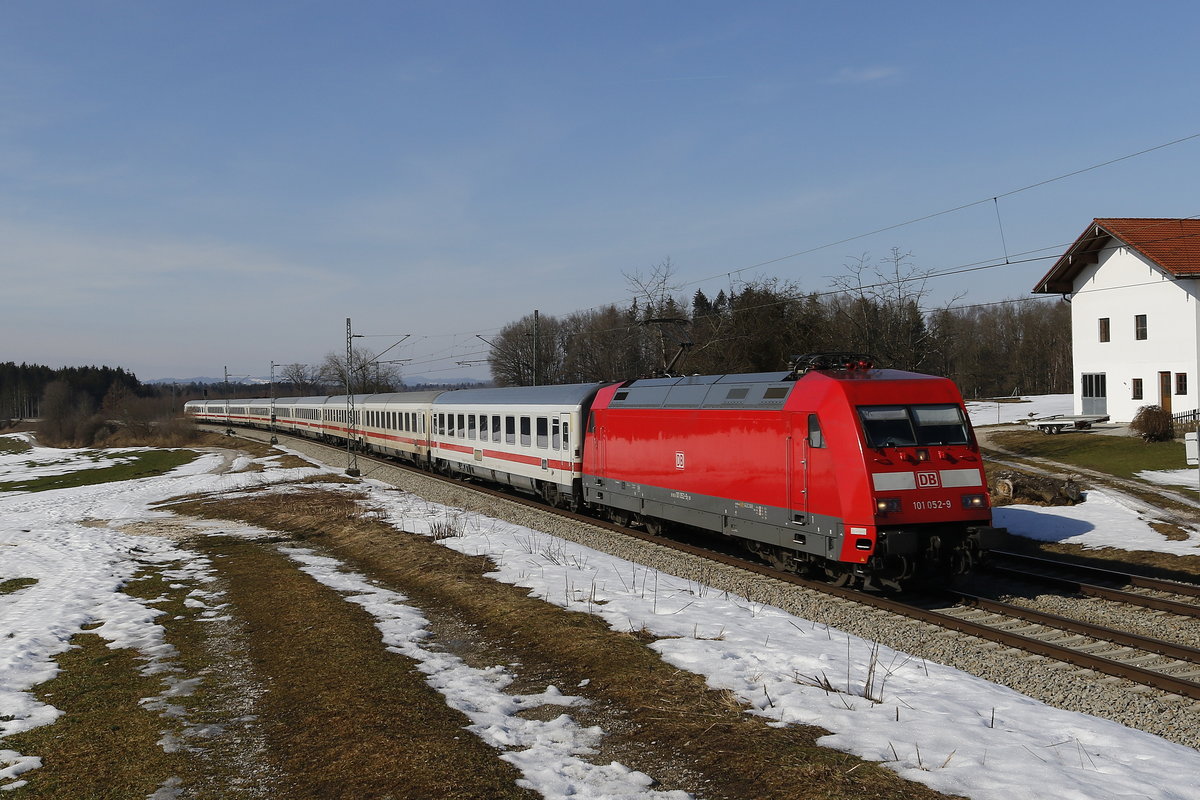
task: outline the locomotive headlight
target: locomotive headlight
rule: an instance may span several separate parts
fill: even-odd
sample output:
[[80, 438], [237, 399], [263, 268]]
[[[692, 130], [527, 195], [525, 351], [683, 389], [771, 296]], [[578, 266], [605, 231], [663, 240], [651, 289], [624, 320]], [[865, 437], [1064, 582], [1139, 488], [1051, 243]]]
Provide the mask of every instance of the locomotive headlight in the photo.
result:
[[962, 505], [964, 509], [981, 509], [987, 507], [987, 503], [986, 496], [982, 494], [966, 494], [962, 496]]
[[901, 510], [901, 502], [899, 498], [876, 498], [876, 515], [881, 516]]

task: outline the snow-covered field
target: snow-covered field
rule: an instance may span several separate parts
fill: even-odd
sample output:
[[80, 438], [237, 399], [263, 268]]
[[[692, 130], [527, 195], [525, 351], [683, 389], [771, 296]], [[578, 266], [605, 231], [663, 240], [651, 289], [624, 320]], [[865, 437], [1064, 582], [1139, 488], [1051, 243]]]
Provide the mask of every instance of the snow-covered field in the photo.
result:
[[[367, 482], [373, 501], [396, 526], [422, 533], [454, 516], [464, 534], [441, 542], [465, 553], [490, 555], [496, 565], [492, 578], [527, 587], [545, 601], [600, 615], [616, 630], [647, 629], [661, 638], [653, 645], [669, 663], [705, 675], [711, 686], [731, 689], [759, 714], [782, 723], [816, 723], [831, 732], [821, 743], [887, 764], [903, 776], [942, 791], [985, 800], [1023, 797], [1199, 799], [1200, 752], [1112, 722], [1053, 708], [970, 675], [887, 650], [854, 636], [500, 520], [469, 515]], [[157, 501], [183, 493], [268, 487], [271, 483], [325, 468], [284, 469], [266, 459], [263, 472], [218, 473], [224, 464], [218, 455], [205, 455], [163, 477], [31, 494], [0, 493], [0, 579], [35, 578], [38, 583], [0, 597], [0, 788], [16, 787], [40, 764], [37, 754], [3, 749], [3, 736], [55, 721], [60, 712], [32, 697], [31, 688], [55, 675], [54, 659], [86, 623], [117, 647], [135, 647], [146, 656], [146, 669], [164, 674], [163, 697], [186, 690], [187, 677], [167, 673], [173, 655], [151, 604], [121, 593], [123, 582], [146, 569], [164, 570], [175, 583], [193, 586], [192, 602], [219, 616], [223, 598], [212, 592], [206, 559], [166, 539], [123, 532], [127, 525], [171, 516], [151, 507]], [[287, 550], [300, 566], [376, 616], [383, 642], [420, 662], [432, 686], [472, 719], [471, 729], [522, 771], [524, 783], [547, 797], [614, 798], [684, 798], [684, 793], [653, 791], [650, 778], [616, 764], [592, 765], [585, 758], [603, 730], [577, 727], [569, 716], [573, 687], [550, 687], [535, 696], [511, 696], [504, 691], [511, 678], [499, 667], [481, 671], [424, 646], [429, 634], [424, 616], [401, 595], [375, 587], [318, 552]], [[1007, 508], [997, 510], [998, 522], [1019, 533], [1046, 535], [1078, 544], [1198, 552], [1199, 541], [1167, 542], [1127, 508], [1093, 491], [1087, 503], [1069, 509]], [[36, 448], [16, 456], [0, 455], [0, 482], [26, 476], [41, 463], [55, 462], [55, 469], [92, 467], [91, 454]], [[562, 706], [565, 714], [547, 722], [525, 720], [515, 712], [541, 703]], [[863, 696], [873, 650], [876, 669], [871, 701]], [[831, 693], [804, 682], [824, 676], [840, 691]]]
[[977, 427], [988, 425], [1019, 423], [1031, 419], [1059, 415], [1069, 415], [1073, 413], [1073, 396], [1068, 394], [1013, 398], [1014, 402], [976, 401], [967, 401], [965, 405], [973, 425]]

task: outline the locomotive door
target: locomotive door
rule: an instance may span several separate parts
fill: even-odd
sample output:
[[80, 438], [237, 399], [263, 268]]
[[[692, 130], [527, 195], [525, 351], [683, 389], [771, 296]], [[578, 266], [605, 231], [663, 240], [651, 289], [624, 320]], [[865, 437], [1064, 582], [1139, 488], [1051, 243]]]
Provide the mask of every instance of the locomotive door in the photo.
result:
[[559, 478], [561, 483], [564, 478], [569, 483], [575, 472], [575, 466], [579, 460], [576, 456], [574, 445], [572, 439], [571, 413], [562, 413], [552, 419], [551, 442], [551, 450], [559, 463], [557, 468], [565, 470], [567, 474]]
[[[807, 524], [808, 506], [808, 484], [810, 449], [810, 437], [808, 428], [813, 424], [816, 415], [808, 415], [807, 427], [797, 430], [793, 424], [792, 433], [787, 439], [787, 500], [789, 511], [789, 520], [794, 523]], [[804, 418], [798, 415], [791, 415], [793, 420]]]

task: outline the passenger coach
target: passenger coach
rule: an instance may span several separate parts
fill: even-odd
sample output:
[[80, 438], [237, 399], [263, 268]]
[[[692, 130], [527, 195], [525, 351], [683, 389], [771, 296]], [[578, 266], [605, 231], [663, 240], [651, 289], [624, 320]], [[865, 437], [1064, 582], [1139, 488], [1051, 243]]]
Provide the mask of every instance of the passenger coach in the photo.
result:
[[463, 474], [506, 485], [538, 495], [552, 505], [574, 507], [579, 496], [584, 442], [581, 428], [586, 412], [602, 383], [458, 390], [441, 393], [432, 402], [431, 458], [436, 469], [452, 474]]

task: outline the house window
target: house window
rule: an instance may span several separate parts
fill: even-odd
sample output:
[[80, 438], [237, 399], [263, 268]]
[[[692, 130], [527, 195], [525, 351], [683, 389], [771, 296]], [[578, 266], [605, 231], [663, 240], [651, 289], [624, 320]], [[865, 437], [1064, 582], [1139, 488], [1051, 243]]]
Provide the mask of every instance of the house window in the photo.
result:
[[1147, 317], [1145, 314], [1135, 315], [1135, 340], [1147, 340]]
[[1175, 373], [1175, 395], [1187, 395], [1187, 373]]
[[1132, 378], [1131, 383], [1132, 395], [1131, 399], [1136, 400], [1143, 400], [1143, 380], [1140, 378]]
[[1110, 342], [1110, 318], [1099, 318], [1099, 342]]

